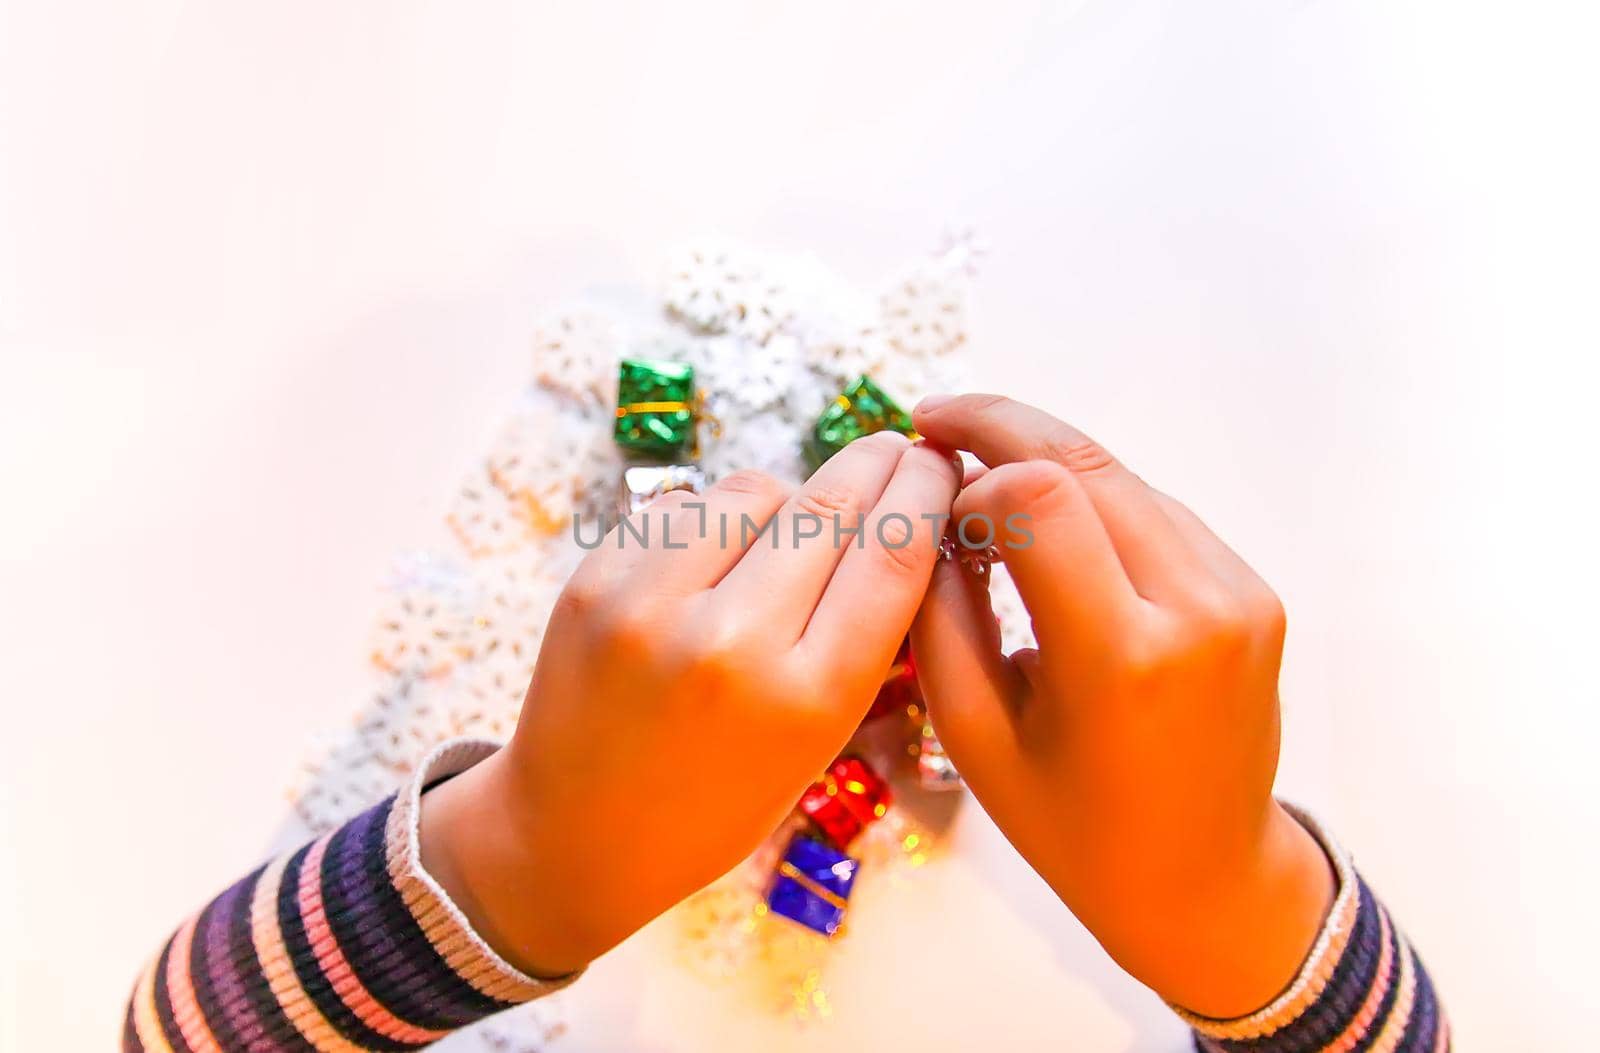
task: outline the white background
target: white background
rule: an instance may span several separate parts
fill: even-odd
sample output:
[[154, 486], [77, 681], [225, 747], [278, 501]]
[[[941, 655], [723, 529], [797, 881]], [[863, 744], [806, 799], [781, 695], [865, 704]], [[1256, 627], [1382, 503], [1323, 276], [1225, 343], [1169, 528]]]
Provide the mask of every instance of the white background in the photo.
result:
[[[167, 928], [258, 858], [283, 816], [282, 790], [310, 732], [339, 724], [368, 684], [362, 658], [382, 572], [395, 552], [435, 541], [443, 500], [528, 371], [527, 335], [538, 310], [593, 287], [648, 286], [666, 250], [708, 231], [777, 251], [813, 251], [864, 283], [934, 244], [947, 223], [976, 225], [993, 248], [978, 285], [977, 347], [987, 387], [1027, 395], [1096, 434], [1148, 478], [1187, 500], [1278, 587], [1290, 611], [1283, 790], [1318, 807], [1354, 850], [1435, 971], [1464, 1048], [1553, 1050], [1592, 1045], [1596, 874], [1596, 382], [1596, 19], [1583, 4], [1091, 1], [1056, 4], [573, 5], [567, 13], [516, 3], [52, 3], [0, 3], [0, 736], [0, 1045], [25, 1051], [109, 1049], [127, 985]], [[785, 1044], [913, 1048], [1180, 1049], [1181, 1037], [1152, 998], [1121, 977], [976, 814], [966, 815], [943, 901], [885, 905], [845, 957], [836, 1027]], [[736, 1011], [621, 954], [574, 991], [588, 1005], [612, 1001], [629, 1049], [749, 1048]]]

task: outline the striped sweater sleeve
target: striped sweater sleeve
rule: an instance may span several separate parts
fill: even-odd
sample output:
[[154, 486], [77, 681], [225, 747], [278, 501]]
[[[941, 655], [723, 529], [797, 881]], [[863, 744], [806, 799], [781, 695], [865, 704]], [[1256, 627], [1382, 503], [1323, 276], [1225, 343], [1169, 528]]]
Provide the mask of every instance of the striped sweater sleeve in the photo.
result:
[[424, 787], [472, 765], [494, 750], [493, 744], [457, 741], [433, 753], [403, 790], [328, 834], [256, 870], [218, 896], [174, 933], [137, 981], [124, 1020], [123, 1053], [348, 1053], [422, 1048], [487, 1015], [551, 992], [573, 979], [539, 980], [520, 973], [483, 942], [436, 882], [421, 868], [417, 821]]
[[1291, 807], [1291, 812], [1318, 839], [1333, 862], [1339, 883], [1337, 897], [1305, 963], [1290, 986], [1266, 1007], [1246, 1017], [1229, 1020], [1207, 1019], [1174, 1007], [1193, 1030], [1196, 1049], [1204, 1053], [1444, 1053], [1452, 1048], [1448, 1021], [1421, 960], [1341, 848], [1311, 816]]

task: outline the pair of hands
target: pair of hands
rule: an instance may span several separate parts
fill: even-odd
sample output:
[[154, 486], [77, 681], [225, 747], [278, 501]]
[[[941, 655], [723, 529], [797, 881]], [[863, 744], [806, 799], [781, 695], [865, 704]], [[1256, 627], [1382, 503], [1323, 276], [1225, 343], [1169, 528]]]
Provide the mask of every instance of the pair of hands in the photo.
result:
[[[1147, 486], [1096, 443], [1041, 411], [991, 395], [925, 399], [913, 416], [923, 444], [886, 432], [851, 443], [794, 492], [761, 473], [734, 473], [701, 495], [669, 494], [646, 509], [652, 545], [609, 539], [583, 561], [554, 610], [516, 735], [506, 749], [424, 796], [422, 860], [496, 950], [536, 975], [574, 971], [740, 861], [780, 823], [804, 789], [852, 736], [909, 626], [930, 716], [952, 759], [999, 828], [1123, 967], [1169, 1000], [1209, 1016], [1243, 1015], [1266, 1003], [1293, 978], [1333, 897], [1333, 877], [1321, 848], [1271, 797], [1278, 747], [1277, 678], [1285, 620], [1274, 593], [1185, 507]], [[1001, 551], [1032, 618], [1039, 649], [1004, 655], [983, 579], [936, 555], [946, 516], [1025, 517], [1032, 545]], [[865, 515], [862, 543], [834, 538], [833, 521], [852, 524]], [[953, 449], [970, 450], [985, 466], [964, 479]]]

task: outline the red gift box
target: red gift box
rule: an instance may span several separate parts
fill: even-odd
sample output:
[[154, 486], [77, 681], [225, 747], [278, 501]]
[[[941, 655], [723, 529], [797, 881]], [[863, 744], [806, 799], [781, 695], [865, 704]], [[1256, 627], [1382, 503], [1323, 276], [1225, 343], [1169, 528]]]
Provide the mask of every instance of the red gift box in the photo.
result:
[[916, 676], [916, 671], [908, 637], [903, 643], [864, 720], [871, 720], [896, 712], [904, 714], [913, 706], [921, 706], [922, 699]]
[[856, 757], [840, 757], [803, 795], [799, 803], [800, 810], [833, 845], [842, 850], [847, 848], [866, 826], [883, 817], [892, 799], [890, 787], [866, 762]]

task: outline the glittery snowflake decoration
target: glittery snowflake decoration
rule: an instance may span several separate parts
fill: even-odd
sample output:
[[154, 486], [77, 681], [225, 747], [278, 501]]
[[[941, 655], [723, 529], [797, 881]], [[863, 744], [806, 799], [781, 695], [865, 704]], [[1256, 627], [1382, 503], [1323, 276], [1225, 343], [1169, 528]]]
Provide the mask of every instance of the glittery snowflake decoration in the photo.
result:
[[759, 411], [774, 406], [787, 392], [790, 378], [803, 361], [803, 353], [798, 342], [792, 337], [777, 336], [760, 345], [728, 334], [694, 342], [685, 356], [702, 376], [716, 376], [724, 386], [718, 390], [719, 405], [725, 406], [731, 402], [745, 412]]
[[669, 267], [664, 300], [669, 313], [706, 335], [727, 333], [763, 345], [794, 318], [793, 300], [784, 283], [764, 272], [758, 260], [725, 247], [697, 247], [686, 250]]
[[1000, 623], [1003, 648], [1008, 654], [1020, 649], [1038, 647], [1030, 618], [1008, 570], [1002, 562], [991, 566], [990, 591], [991, 607]]
[[545, 1053], [566, 1031], [566, 1025], [560, 1021], [555, 1002], [560, 996], [548, 996], [539, 1002], [527, 1003], [487, 1019], [475, 1029], [483, 1044], [483, 1048], [491, 1053]]
[[550, 435], [550, 405], [529, 406], [511, 417], [492, 448], [486, 463], [487, 476], [506, 501], [506, 513], [514, 523], [513, 536], [525, 539], [552, 538], [569, 532], [573, 514], [595, 511], [597, 489], [608, 493], [615, 488], [598, 481], [613, 478], [621, 469], [621, 459], [607, 429], [599, 426], [575, 427]]
[[615, 373], [606, 367], [618, 357], [617, 336], [613, 323], [607, 318], [588, 312], [572, 312], [552, 316], [539, 324], [533, 336], [534, 380], [544, 389], [569, 397], [581, 406], [602, 409], [611, 404], [615, 388]]
[[473, 619], [468, 577], [455, 566], [432, 560], [425, 552], [401, 559], [391, 583], [375, 629], [375, 635], [370, 661], [383, 672], [413, 679], [430, 679], [444, 676], [467, 654]]
[[947, 354], [959, 348], [966, 337], [966, 292], [967, 276], [962, 266], [942, 258], [913, 269], [883, 293], [881, 300], [881, 334], [891, 350], [900, 354], [923, 358]]

